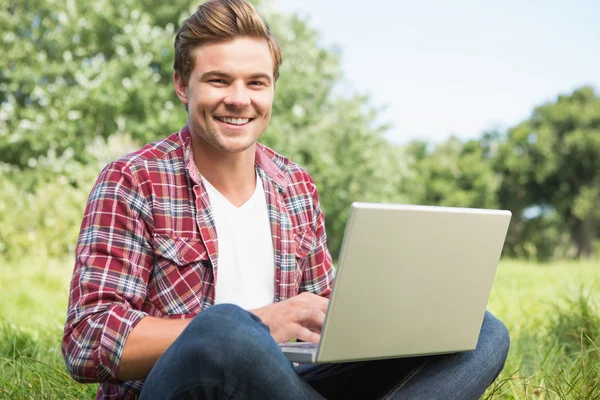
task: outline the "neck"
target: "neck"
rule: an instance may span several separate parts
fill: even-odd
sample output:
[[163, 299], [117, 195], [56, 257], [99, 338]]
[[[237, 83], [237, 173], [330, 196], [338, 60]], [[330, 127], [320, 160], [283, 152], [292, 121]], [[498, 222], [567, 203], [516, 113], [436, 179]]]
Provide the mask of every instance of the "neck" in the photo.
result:
[[255, 145], [240, 153], [228, 153], [219, 151], [201, 140], [192, 141], [195, 163], [198, 170], [203, 177], [235, 206], [241, 206], [251, 197], [254, 192], [256, 185], [255, 158]]

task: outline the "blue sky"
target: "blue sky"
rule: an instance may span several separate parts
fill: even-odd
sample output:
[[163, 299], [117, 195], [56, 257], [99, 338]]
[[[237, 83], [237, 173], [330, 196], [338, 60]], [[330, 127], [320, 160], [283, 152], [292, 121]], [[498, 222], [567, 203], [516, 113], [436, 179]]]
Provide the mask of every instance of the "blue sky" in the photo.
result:
[[583, 84], [591, 84], [600, 94], [600, 0], [565, 1], [541, 0], [516, 1], [432, 0], [423, 1], [387, 0], [274, 0], [276, 9], [309, 17], [310, 24], [320, 32], [323, 46], [338, 45], [342, 51], [342, 65], [348, 85], [355, 91], [369, 93], [375, 107], [388, 106], [380, 116], [380, 121], [394, 124], [387, 136], [391, 141], [403, 143], [416, 138], [437, 142], [445, 140], [452, 134], [462, 138], [478, 137], [484, 130], [498, 128], [502, 130], [527, 118], [535, 106], [555, 99], [558, 94], [564, 94]]

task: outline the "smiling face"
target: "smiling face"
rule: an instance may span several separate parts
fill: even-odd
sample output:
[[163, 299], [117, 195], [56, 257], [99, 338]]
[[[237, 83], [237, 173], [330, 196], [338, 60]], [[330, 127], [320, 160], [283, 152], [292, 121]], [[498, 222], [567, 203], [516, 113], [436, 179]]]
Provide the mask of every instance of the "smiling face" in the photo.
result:
[[194, 67], [187, 83], [177, 72], [173, 75], [177, 94], [181, 101], [188, 106], [188, 123], [193, 139], [201, 146], [207, 145], [221, 152], [232, 153], [244, 152], [254, 145], [266, 129], [270, 119], [274, 95], [273, 60], [267, 40], [247, 37], [240, 37], [230, 40], [204, 44], [194, 50]]

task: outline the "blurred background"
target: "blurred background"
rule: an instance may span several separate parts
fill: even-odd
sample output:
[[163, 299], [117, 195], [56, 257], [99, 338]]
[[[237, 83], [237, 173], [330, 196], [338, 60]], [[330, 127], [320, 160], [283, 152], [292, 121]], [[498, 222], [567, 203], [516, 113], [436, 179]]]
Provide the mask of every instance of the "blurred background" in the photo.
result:
[[[437, 0], [422, 2], [282, 0], [254, 1], [281, 43], [284, 57], [270, 126], [261, 141], [305, 167], [317, 182], [325, 214], [330, 251], [337, 258], [350, 202], [363, 201], [510, 209], [513, 215], [489, 308], [508, 325], [514, 343], [501, 379], [485, 394], [489, 398], [600, 398], [600, 322], [597, 290], [600, 268], [600, 3], [590, 0], [570, 3], [555, 1], [507, 1], [490, 4], [466, 0], [448, 3]], [[67, 376], [60, 357], [60, 335], [64, 321], [75, 243], [87, 197], [99, 172], [109, 161], [180, 129], [187, 117], [172, 88], [173, 38], [180, 23], [196, 9], [198, 2], [175, 0], [167, 3], [144, 0], [0, 0], [0, 335], [0, 398], [93, 398], [94, 387], [77, 385]]]

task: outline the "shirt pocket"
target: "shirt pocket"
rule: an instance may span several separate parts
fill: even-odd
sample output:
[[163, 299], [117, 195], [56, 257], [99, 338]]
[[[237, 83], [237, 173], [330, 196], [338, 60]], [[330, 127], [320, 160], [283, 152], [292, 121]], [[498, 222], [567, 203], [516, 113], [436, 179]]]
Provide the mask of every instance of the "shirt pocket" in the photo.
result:
[[300, 230], [294, 232], [294, 239], [296, 268], [295, 275], [296, 280], [295, 283], [296, 292], [297, 294], [303, 276], [303, 272], [307, 266], [309, 262], [310, 255], [314, 249], [315, 245], [315, 236], [313, 230]]
[[172, 317], [194, 315], [213, 303], [214, 292], [212, 270], [207, 251], [202, 241], [197, 238], [180, 237], [161, 234], [155, 234], [153, 238], [153, 246], [155, 259], [153, 273], [153, 280], [149, 289], [150, 300], [159, 310], [162, 314]]

